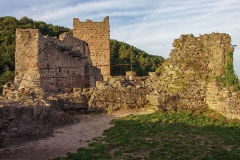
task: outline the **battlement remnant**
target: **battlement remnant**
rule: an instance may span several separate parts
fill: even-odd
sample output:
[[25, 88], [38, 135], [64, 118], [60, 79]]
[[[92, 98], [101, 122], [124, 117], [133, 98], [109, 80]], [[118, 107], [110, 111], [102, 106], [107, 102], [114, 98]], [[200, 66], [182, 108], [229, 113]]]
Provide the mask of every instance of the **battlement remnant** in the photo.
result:
[[86, 20], [86, 22], [81, 22], [78, 18], [74, 18], [73, 21], [73, 36], [79, 39], [86, 41], [88, 45], [91, 52], [90, 57], [92, 64], [100, 69], [104, 79], [108, 79], [106, 78], [110, 76], [110, 41], [109, 43], [110, 35], [109, 18], [107, 15], [102, 22], [94, 22], [90, 20]]

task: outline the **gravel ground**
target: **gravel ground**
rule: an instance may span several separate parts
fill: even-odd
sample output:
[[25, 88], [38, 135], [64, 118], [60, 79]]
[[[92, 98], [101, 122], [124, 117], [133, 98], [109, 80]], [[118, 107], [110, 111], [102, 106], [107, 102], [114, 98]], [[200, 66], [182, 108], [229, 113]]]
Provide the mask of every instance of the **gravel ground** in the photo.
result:
[[145, 114], [153, 112], [151, 111], [139, 111], [133, 110], [135, 111], [121, 111], [115, 112], [111, 114], [85, 114], [76, 116], [79, 120], [79, 122], [75, 124], [66, 126], [61, 128], [55, 129], [53, 134], [47, 138], [36, 140], [31, 140], [31, 141], [19, 144], [19, 143], [12, 144], [1, 149], [0, 150], [0, 159], [7, 160], [41, 160], [52, 159], [59, 156], [65, 156], [69, 153], [75, 153], [79, 147], [87, 147], [89, 142], [94, 138], [102, 136], [104, 130], [109, 129], [112, 125], [110, 123], [112, 119], [116, 118], [130, 114]]

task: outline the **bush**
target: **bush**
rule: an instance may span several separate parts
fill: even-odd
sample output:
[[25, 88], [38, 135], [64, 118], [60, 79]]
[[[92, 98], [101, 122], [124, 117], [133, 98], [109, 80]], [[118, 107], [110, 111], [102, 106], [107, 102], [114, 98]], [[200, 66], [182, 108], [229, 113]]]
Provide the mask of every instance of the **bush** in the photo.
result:
[[2, 89], [2, 84], [6, 84], [4, 83], [13, 81], [15, 75], [14, 71], [10, 71], [7, 66], [3, 74], [1, 75], [0, 76], [0, 85], [1, 83], [0, 88], [0, 93], [2, 93], [3, 87]]

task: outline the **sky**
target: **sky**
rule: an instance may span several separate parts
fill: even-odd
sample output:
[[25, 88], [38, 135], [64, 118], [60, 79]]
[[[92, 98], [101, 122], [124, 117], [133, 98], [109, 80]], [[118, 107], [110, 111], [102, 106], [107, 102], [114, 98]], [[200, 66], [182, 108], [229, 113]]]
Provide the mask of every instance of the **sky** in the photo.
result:
[[205, 34], [209, 34], [213, 32], [226, 33], [232, 37], [232, 44], [236, 45], [234, 53], [234, 66], [235, 72], [240, 79], [240, 0], [154, 0], [50, 0], [52, 1], [46, 0], [0, 0], [0, 16], [13, 16], [19, 19], [24, 16], [37, 21], [42, 21], [56, 25], [72, 28], [72, 24], [73, 18], [78, 18], [82, 21], [86, 21], [86, 19], [90, 19], [94, 21], [102, 21], [106, 16], [110, 16], [110, 38], [125, 42], [138, 48], [150, 54], [162, 56], [167, 59], [173, 47], [172, 46], [173, 40], [179, 38], [181, 34], [192, 34], [196, 37]]

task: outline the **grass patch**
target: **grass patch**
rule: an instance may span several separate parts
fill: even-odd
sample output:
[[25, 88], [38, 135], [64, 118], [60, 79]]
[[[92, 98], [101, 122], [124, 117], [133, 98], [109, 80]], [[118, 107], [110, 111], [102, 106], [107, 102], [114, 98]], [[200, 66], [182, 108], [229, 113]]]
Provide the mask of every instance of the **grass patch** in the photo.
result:
[[114, 120], [114, 126], [104, 132], [104, 137], [95, 139], [89, 143], [90, 148], [79, 148], [77, 153], [69, 155], [68, 157], [56, 159], [65, 159], [69, 160], [76, 159], [86, 160], [97, 159], [144, 159], [148, 160], [159, 159], [236, 159], [240, 158], [240, 125], [239, 121], [228, 120], [213, 111], [207, 110], [196, 111], [186, 110], [188, 111], [166, 112], [164, 113], [160, 112], [156, 112], [152, 114], [144, 115], [131, 115]]

